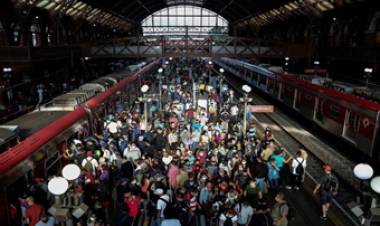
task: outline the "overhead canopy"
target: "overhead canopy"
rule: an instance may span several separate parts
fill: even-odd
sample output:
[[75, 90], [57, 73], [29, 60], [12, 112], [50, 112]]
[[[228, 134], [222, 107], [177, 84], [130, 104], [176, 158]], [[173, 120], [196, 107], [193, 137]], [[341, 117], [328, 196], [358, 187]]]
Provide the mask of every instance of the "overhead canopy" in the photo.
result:
[[97, 23], [110, 27], [124, 30], [128, 30], [133, 26], [139, 26], [144, 19], [158, 11], [172, 6], [185, 5], [195, 6], [207, 9], [219, 15], [227, 20], [230, 24], [262, 26], [278, 21], [285, 20], [292, 16], [309, 15], [320, 15], [324, 12], [346, 4], [363, 1], [365, 0], [31, 0], [27, 1], [23, 0], [15, 0], [20, 4], [29, 4], [55, 12], [63, 13], [70, 16], [83, 18], [90, 22]]
[[208, 9], [218, 14], [227, 19], [230, 23], [249, 16], [265, 12], [273, 8], [279, 7], [289, 1], [289, 0], [247, 0], [127, 0], [129, 1], [123, 0], [83, 0], [86, 2], [114, 12], [138, 23], [142, 21], [143, 19], [157, 11], [170, 6], [181, 5], [190, 5], [197, 6]]

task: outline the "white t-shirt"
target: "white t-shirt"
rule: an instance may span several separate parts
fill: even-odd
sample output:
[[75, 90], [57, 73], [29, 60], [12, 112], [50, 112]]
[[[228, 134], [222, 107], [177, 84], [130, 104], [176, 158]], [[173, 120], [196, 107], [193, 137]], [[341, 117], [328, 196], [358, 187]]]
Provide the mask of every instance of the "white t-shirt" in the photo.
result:
[[110, 133], [117, 133], [118, 129], [118, 124], [115, 122], [110, 122], [107, 124], [107, 128]]
[[167, 204], [166, 202], [161, 199], [163, 199], [167, 201], [168, 203], [170, 199], [168, 195], [164, 195], [160, 197], [157, 202], [157, 206], [156, 208], [158, 211], [159, 209], [161, 213], [160, 216], [163, 217], [164, 217], [164, 209], [166, 208]]
[[[236, 208], [235, 208], [238, 213], [238, 224], [243, 224], [243, 225], [248, 223], [248, 221], [249, 217], [253, 215], [253, 208], [250, 206], [245, 206], [241, 204], [242, 205], [237, 205]], [[240, 209], [241, 207], [241, 211]]]
[[177, 219], [166, 219], [162, 221], [161, 226], [181, 226], [181, 224], [179, 220]]
[[[236, 223], [238, 220], [238, 216], [236, 215], [232, 216], [228, 216], [230, 218], [231, 217], [233, 218], [231, 218], [232, 222], [232, 223]], [[223, 213], [222, 213], [219, 218], [219, 220], [223, 221], [223, 222], [227, 220], [227, 218], [225, 214]]]
[[86, 157], [88, 158], [83, 159], [81, 165], [83, 167], [86, 165], [87, 161], [91, 161], [89, 162], [92, 164], [94, 175], [96, 171], [97, 166], [98, 168], [98, 164], [97, 160], [91, 157]]
[[231, 107], [230, 112], [232, 116], [237, 116], [239, 111], [239, 108], [235, 105]]
[[296, 169], [298, 166], [298, 165], [302, 163], [303, 168], [306, 169], [306, 160], [305, 160], [301, 157], [297, 157], [297, 158], [292, 160], [292, 172], [295, 176], [296, 174]]

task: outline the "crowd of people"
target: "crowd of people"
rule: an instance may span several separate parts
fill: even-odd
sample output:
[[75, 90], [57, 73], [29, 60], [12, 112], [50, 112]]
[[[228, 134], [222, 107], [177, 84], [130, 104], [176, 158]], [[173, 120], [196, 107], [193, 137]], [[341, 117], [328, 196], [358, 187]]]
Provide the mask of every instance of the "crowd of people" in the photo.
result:
[[[144, 115], [143, 103], [131, 101], [106, 115], [96, 134], [84, 136], [80, 134], [72, 140], [65, 162], [79, 164], [82, 170], [81, 176], [71, 188], [72, 197], [79, 203], [85, 203], [89, 208], [83, 216], [72, 219], [73, 225], [111, 225], [122, 226], [131, 225], [168, 226], [207, 225], [230, 226], [287, 226], [289, 220], [295, 217], [295, 210], [287, 201], [284, 190], [301, 190], [307, 164], [307, 153], [301, 147], [294, 158], [288, 156], [283, 148], [275, 144], [271, 130], [267, 127], [263, 135], [259, 135], [253, 120], [248, 121], [248, 129], [244, 132], [241, 114], [245, 114], [233, 93], [226, 89], [205, 85], [212, 83], [206, 69], [199, 65], [193, 65], [192, 75], [188, 75], [188, 69], [183, 65], [177, 67], [173, 66], [164, 81], [146, 80], [152, 90], [161, 92], [160, 100], [155, 100], [144, 106], [148, 108]], [[52, 218], [44, 214], [43, 207], [49, 208], [49, 200], [35, 204], [33, 197], [25, 198], [24, 223], [32, 226], [53, 225]], [[207, 107], [200, 106], [194, 98], [207, 98]], [[46, 182], [42, 181], [37, 186], [47, 193]], [[196, 96], [192, 89], [191, 83], [199, 84]], [[331, 196], [325, 194], [326, 204]], [[326, 217], [328, 207], [322, 215]]]

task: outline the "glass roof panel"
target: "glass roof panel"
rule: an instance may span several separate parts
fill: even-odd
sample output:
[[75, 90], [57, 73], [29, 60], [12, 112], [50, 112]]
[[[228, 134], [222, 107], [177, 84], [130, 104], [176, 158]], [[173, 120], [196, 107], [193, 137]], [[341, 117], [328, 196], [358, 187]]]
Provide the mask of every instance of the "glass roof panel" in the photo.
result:
[[141, 23], [144, 35], [184, 35], [187, 33], [191, 35], [209, 35], [210, 31], [214, 35], [224, 35], [228, 33], [228, 21], [224, 18], [216, 13], [207, 9], [195, 6], [185, 5], [180, 5], [176, 6], [172, 6], [158, 11], [145, 18]]

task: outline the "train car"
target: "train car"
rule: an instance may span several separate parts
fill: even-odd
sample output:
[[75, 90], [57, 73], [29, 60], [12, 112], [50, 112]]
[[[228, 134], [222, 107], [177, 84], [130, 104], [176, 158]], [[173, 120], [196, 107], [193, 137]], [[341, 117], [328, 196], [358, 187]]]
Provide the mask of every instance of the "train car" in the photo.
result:
[[[155, 61], [136, 72], [127, 76], [116, 84], [106, 90], [91, 98], [83, 101], [86, 92], [81, 92], [75, 89], [74, 93], [66, 93], [59, 97], [48, 106], [44, 106], [43, 110], [38, 109], [15, 120], [8, 122], [5, 126], [19, 125], [21, 131], [16, 135], [22, 137], [20, 142], [17, 137], [15, 146], [7, 148], [4, 152], [0, 153], [0, 219], [2, 219], [2, 225], [10, 225], [9, 220], [9, 209], [10, 203], [16, 203], [19, 196], [26, 190], [28, 185], [32, 184], [35, 178], [43, 178], [48, 179], [50, 176], [59, 174], [61, 169], [63, 152], [68, 148], [69, 141], [72, 137], [83, 136], [92, 132], [96, 119], [102, 118], [109, 110], [108, 103], [113, 101], [120, 96], [117, 92], [125, 91], [127, 86], [133, 86], [133, 82], [140, 76], [150, 71], [154, 68], [158, 61]], [[58, 111], [58, 105], [62, 105], [64, 110]], [[0, 133], [10, 133], [7, 131], [2, 131], [0, 126]], [[7, 134], [7, 137], [12, 138], [13, 136]]]
[[285, 74], [272, 72], [268, 69], [234, 59], [223, 58], [215, 62], [252, 86], [266, 93], [313, 122], [325, 130], [335, 135], [364, 153], [370, 157], [380, 161], [379, 149], [380, 147], [380, 135], [379, 131], [380, 115], [380, 104], [342, 91], [348, 90], [352, 93], [352, 87], [347, 86], [343, 87], [340, 83], [335, 87], [326, 87], [321, 84], [313, 84], [313, 82]]

